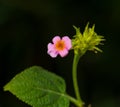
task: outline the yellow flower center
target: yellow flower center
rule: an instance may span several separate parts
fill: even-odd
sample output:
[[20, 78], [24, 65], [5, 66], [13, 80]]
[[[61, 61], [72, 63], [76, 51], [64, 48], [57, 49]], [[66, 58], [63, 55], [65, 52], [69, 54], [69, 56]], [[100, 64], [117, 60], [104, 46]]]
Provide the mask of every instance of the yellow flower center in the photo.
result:
[[65, 47], [65, 42], [63, 40], [59, 40], [55, 45], [56, 50], [60, 51], [64, 49]]

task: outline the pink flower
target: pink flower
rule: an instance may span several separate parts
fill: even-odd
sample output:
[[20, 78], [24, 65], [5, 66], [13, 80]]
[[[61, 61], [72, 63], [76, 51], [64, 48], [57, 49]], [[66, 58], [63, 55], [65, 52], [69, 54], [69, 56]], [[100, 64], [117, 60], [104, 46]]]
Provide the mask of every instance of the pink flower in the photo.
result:
[[47, 53], [52, 57], [54, 58], [58, 56], [56, 55], [60, 55], [61, 57], [65, 57], [68, 53], [68, 52], [71, 48], [72, 46], [71, 39], [67, 36], [62, 37], [62, 40], [59, 36], [55, 36], [52, 40], [53, 43], [49, 43], [48, 45], [48, 49]]

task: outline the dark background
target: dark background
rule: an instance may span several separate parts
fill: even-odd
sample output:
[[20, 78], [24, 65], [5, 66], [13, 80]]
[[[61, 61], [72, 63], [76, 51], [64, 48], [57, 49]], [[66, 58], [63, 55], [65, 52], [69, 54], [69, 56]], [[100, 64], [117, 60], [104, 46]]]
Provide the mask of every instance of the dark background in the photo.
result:
[[120, 55], [120, 47], [119, 49], [120, 41], [119, 43], [120, 37], [120, 0], [66, 0], [12, 0], [1, 0], [0, 3], [0, 107], [30, 107], [19, 100], [9, 92], [3, 92], [3, 86], [12, 78], [18, 73], [25, 69], [33, 65], [38, 65], [43, 67], [61, 76], [66, 80], [67, 86], [67, 92], [73, 96], [74, 96], [73, 86], [72, 85], [71, 73], [73, 53], [72, 50], [69, 55], [64, 58], [60, 58], [52, 59], [47, 53], [47, 45], [56, 34], [62, 36], [67, 35], [71, 38], [75, 33], [75, 31], [72, 26], [73, 25], [80, 27], [82, 32], [86, 24], [90, 21], [90, 27], [92, 24], [96, 24], [95, 31], [99, 34], [104, 36], [106, 40], [104, 43], [104, 46], [99, 46], [104, 52], [96, 54], [92, 52], [87, 52], [82, 58], [79, 63], [78, 72], [78, 76], [80, 89], [82, 98], [86, 103], [86, 105], [90, 103], [92, 104], [92, 107], [120, 107]]

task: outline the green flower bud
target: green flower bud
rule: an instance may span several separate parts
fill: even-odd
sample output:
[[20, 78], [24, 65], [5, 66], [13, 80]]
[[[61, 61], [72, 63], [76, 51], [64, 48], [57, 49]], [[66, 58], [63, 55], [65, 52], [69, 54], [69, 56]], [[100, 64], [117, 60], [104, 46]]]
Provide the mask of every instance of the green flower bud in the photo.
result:
[[103, 51], [97, 47], [99, 44], [103, 44], [100, 42], [105, 40], [103, 36], [99, 35], [96, 35], [98, 34], [94, 31], [95, 25], [92, 26], [92, 28], [88, 27], [89, 26], [89, 22], [86, 26], [84, 31], [83, 34], [80, 32], [80, 28], [78, 28], [75, 26], [73, 26], [76, 31], [76, 35], [73, 36], [72, 42], [72, 46], [74, 50], [74, 51], [77, 55], [79, 53], [84, 54], [87, 50], [94, 51], [96, 54], [98, 51], [101, 52]]

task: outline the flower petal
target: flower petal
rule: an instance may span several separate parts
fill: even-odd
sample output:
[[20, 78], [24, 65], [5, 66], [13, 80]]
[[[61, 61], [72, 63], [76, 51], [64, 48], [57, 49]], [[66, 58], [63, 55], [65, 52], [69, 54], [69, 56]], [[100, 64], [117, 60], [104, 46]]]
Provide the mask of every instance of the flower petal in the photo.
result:
[[55, 51], [51, 51], [50, 50], [49, 55], [54, 58], [57, 57], [58, 53]]
[[49, 43], [47, 47], [48, 49], [48, 54], [49, 52], [49, 51], [54, 50], [54, 45], [51, 43]]
[[55, 49], [54, 46], [54, 44], [50, 43], [48, 45], [48, 51], [47, 52], [50, 56], [54, 58], [57, 57], [58, 53]]
[[59, 51], [59, 55], [62, 57], [64, 57], [68, 54], [68, 50], [67, 49], [63, 49], [65, 50]]
[[71, 40], [68, 36], [64, 36], [63, 38], [62, 36], [62, 40], [66, 41], [65, 42], [66, 47], [68, 50], [72, 48], [72, 45]]
[[55, 36], [52, 40], [52, 41], [54, 44], [60, 40], [61, 40], [60, 36]]

